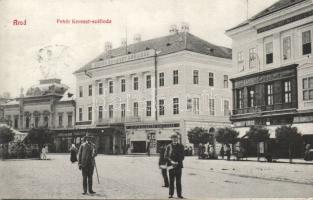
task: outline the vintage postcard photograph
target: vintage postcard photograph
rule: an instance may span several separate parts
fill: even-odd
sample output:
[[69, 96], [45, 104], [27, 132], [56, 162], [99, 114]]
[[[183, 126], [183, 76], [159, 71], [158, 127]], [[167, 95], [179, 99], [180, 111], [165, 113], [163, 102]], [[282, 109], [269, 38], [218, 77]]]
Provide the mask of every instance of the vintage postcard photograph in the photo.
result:
[[309, 199], [313, 200], [313, 0], [23, 0], [0, 0], [0, 199]]

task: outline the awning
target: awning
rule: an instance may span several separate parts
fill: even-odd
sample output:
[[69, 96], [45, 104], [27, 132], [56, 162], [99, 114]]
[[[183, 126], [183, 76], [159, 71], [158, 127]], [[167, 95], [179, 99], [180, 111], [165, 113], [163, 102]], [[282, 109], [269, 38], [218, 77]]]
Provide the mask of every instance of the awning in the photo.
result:
[[298, 128], [298, 131], [303, 135], [313, 135], [313, 123], [303, 123], [299, 124], [294, 124], [293, 126]]
[[241, 138], [245, 136], [247, 132], [247, 130], [248, 132], [250, 128], [248, 127], [242, 127], [238, 128], [235, 128], [235, 130], [239, 132], [238, 138]]

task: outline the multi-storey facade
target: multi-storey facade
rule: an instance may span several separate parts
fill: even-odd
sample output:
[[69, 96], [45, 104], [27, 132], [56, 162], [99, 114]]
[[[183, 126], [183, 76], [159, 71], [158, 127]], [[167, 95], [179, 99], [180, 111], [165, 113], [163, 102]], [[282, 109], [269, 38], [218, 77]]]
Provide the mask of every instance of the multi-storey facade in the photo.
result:
[[[233, 91], [233, 112], [231, 119], [234, 125], [243, 135], [250, 125], [263, 125], [270, 129], [270, 133], [274, 138], [276, 128], [281, 125], [291, 124], [297, 127], [303, 135], [310, 135], [313, 127], [313, 83], [313, 50], [312, 46], [313, 28], [313, 4], [312, 0], [281, 0], [265, 10], [259, 13], [250, 19], [233, 28], [226, 31], [227, 35], [232, 38], [233, 62], [236, 72], [232, 77]], [[308, 139], [312, 140], [312, 136], [304, 136]]]
[[156, 153], [159, 146], [170, 142], [170, 134], [179, 133], [182, 143], [188, 144], [187, 134], [188, 130], [196, 126], [201, 126], [214, 131], [218, 127], [229, 125], [229, 111], [231, 107], [231, 86], [228, 78], [232, 72], [231, 63], [231, 50], [227, 48], [213, 45], [185, 31], [178, 32], [175, 28], [170, 35], [145, 41], [136, 38], [135, 43], [112, 49], [110, 43], [106, 43], [105, 52], [75, 72], [77, 87], [76, 127], [87, 130], [95, 135], [100, 152], [109, 153], [117, 153], [126, 150], [130, 153], [145, 153], [148, 147], [151, 153]]
[[13, 129], [23, 132], [28, 132], [30, 129], [43, 127], [54, 131], [55, 135], [54, 140], [55, 150], [58, 152], [66, 152], [73, 141], [75, 118], [75, 105], [74, 96], [68, 92], [68, 86], [62, 84], [60, 79], [46, 79], [44, 80], [40, 80], [39, 84], [34, 85], [28, 89], [25, 95], [24, 95], [22, 90], [20, 97], [17, 98], [4, 104], [4, 117], [5, 119]]

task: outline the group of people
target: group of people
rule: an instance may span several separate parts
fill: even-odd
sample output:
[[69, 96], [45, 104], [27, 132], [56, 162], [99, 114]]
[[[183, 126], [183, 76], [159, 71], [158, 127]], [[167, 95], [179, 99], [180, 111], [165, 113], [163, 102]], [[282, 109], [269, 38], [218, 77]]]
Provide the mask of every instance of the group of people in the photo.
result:
[[47, 159], [48, 149], [48, 145], [44, 145], [41, 150], [40, 157], [42, 160], [47, 160], [48, 158]]
[[[183, 162], [185, 154], [184, 146], [178, 142], [178, 137], [176, 133], [171, 136], [172, 143], [166, 146], [162, 146], [161, 149], [159, 161], [159, 167], [161, 168], [162, 174], [164, 181], [163, 187], [169, 188], [169, 198], [173, 198], [174, 192], [174, 186], [176, 181], [176, 190], [178, 198], [183, 198], [182, 193], [181, 179], [182, 175]], [[87, 134], [83, 139], [85, 141], [79, 146], [79, 151], [73, 143], [70, 149], [70, 161], [73, 163], [78, 162], [79, 169], [82, 171], [83, 181], [83, 195], [87, 195], [87, 191], [91, 194], [97, 193], [92, 190], [93, 180], [93, 174], [95, 166], [95, 158], [97, 154], [95, 144], [91, 141], [93, 137]]]

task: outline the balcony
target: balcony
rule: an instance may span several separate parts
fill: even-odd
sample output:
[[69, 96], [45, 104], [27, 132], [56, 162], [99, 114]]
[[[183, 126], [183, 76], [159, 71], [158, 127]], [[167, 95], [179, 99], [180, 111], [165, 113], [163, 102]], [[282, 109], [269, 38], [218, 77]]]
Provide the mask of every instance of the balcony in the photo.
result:
[[246, 108], [238, 109], [233, 110], [232, 114], [235, 115], [246, 114], [250, 114], [263, 112], [272, 111], [276, 111], [288, 109], [295, 108], [297, 107], [297, 103], [296, 102], [292, 102], [290, 103], [284, 103], [269, 105], [263, 105], [259, 106], [251, 107]]
[[136, 122], [140, 122], [141, 120], [141, 118], [139, 117], [127, 117], [123, 118], [120, 117], [116, 118], [111, 118], [101, 119], [97, 121], [96, 120], [96, 125], [105, 125], [117, 123], [123, 123]]

